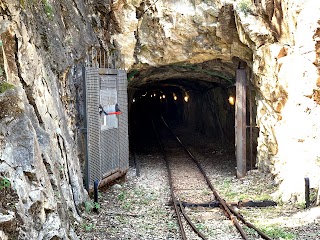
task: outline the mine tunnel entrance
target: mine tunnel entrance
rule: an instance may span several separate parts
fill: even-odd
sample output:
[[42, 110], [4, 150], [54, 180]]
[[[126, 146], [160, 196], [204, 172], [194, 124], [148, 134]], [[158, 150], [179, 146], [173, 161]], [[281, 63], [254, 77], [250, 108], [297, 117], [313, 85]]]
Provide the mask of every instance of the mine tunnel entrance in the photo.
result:
[[[229, 151], [235, 151], [235, 107], [234, 103], [236, 94], [235, 80], [226, 82], [220, 81], [209, 81], [205, 79], [189, 77], [183, 78], [169, 78], [161, 79], [161, 75], [155, 80], [151, 79], [147, 79], [141, 84], [136, 85], [129, 81], [129, 117], [130, 147], [131, 151], [142, 151], [147, 154], [156, 142], [153, 131], [152, 120], [156, 121], [161, 115], [173, 128], [188, 132], [187, 136], [191, 138], [197, 134], [201, 134], [208, 142], [216, 142]], [[248, 86], [247, 90], [246, 105], [247, 145], [246, 149], [247, 155], [247, 170], [254, 168], [255, 164], [258, 130], [254, 128], [255, 122], [256, 111], [253, 107], [254, 93]], [[236, 168], [236, 160], [233, 163]]]

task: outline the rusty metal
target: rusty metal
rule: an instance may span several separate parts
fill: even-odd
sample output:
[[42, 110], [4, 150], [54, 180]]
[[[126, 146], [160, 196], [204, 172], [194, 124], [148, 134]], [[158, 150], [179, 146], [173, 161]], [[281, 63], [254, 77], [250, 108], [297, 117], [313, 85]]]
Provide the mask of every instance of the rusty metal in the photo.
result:
[[235, 120], [235, 134], [236, 154], [237, 170], [236, 172], [237, 178], [243, 178], [246, 174], [246, 74], [245, 69], [236, 69], [236, 97]]
[[213, 186], [207, 175], [204, 170], [200, 164], [193, 155], [186, 147], [181, 141], [170, 128], [163, 118], [164, 117], [161, 117], [164, 124], [188, 154], [191, 158], [193, 162], [197, 165], [200, 171], [203, 175], [208, 185], [212, 191], [215, 197], [220, 203], [222, 207], [228, 215], [230, 219], [235, 226], [238, 230], [241, 235], [245, 240], [249, 238], [247, 236], [246, 234], [237, 220], [232, 214], [230, 211], [229, 207], [227, 206], [225, 202], [219, 195]]
[[184, 210], [184, 208], [181, 203], [180, 200], [177, 200], [180, 208], [181, 212], [188, 223], [192, 228], [196, 234], [204, 240], [208, 239], [196, 228], [196, 227], [192, 222], [191, 220]]
[[309, 208], [310, 206], [310, 182], [308, 177], [305, 177], [305, 204], [306, 208]]
[[240, 220], [247, 226], [250, 228], [254, 229], [263, 239], [268, 240], [273, 240], [269, 237], [264, 233], [252, 224], [244, 219], [242, 215], [241, 215], [232, 208], [233, 207], [228, 206], [230, 211]]
[[[253, 229], [263, 238], [267, 240], [271, 240], [271, 239], [252, 224], [251, 223], [246, 221], [240, 214], [234, 211], [232, 207], [227, 204], [224, 199], [223, 200], [213, 186], [211, 182], [200, 163], [197, 160], [193, 155], [186, 147], [182, 142], [175, 134], [168, 125], [163, 118], [162, 116], [161, 118], [164, 124], [167, 128], [180, 144], [183, 148], [188, 154], [192, 160], [198, 167], [200, 171], [203, 175], [208, 185], [212, 191], [216, 199], [220, 204], [222, 208], [228, 215], [230, 219], [235, 226], [239, 232], [243, 239], [247, 240], [248, 238], [247, 234], [245, 232], [237, 220], [237, 219], [241, 220], [244, 224]], [[167, 165], [167, 168], [169, 168], [169, 165]], [[170, 173], [170, 179], [172, 178]], [[163, 150], [163, 146], [161, 146], [162, 148]], [[158, 134], [157, 137], [159, 138]]]
[[181, 234], [183, 240], [187, 240], [187, 239], [182, 222], [180, 214], [180, 211], [178, 210], [177, 201], [173, 191], [172, 176], [171, 169], [170, 169], [168, 160], [166, 156], [162, 142], [155, 127], [154, 123], [152, 120], [152, 124], [157, 138], [165, 161], [168, 174], [170, 190], [171, 197], [174, 204], [174, 207], [178, 221], [179, 226]]

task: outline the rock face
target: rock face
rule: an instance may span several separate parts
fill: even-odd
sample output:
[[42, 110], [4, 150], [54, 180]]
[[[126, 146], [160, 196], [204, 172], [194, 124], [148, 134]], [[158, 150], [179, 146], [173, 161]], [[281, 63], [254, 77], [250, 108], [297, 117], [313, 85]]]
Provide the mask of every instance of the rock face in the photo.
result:
[[254, 52], [253, 69], [255, 76], [254, 83], [257, 89], [257, 122], [260, 129], [258, 144], [258, 164], [259, 168], [271, 171], [276, 177], [276, 182], [280, 183], [279, 194], [284, 201], [293, 200], [303, 200], [304, 177], [310, 177], [312, 187], [317, 187], [319, 180], [319, 159], [320, 153], [318, 148], [320, 141], [319, 135], [320, 131], [319, 118], [320, 108], [317, 96], [319, 89], [319, 62], [318, 55], [320, 2], [316, 1], [263, 1], [256, 5], [256, 11], [262, 19], [262, 23], [272, 34], [272, 38], [264, 38], [264, 42], [259, 41], [260, 31], [250, 30], [250, 17], [240, 16], [238, 25], [244, 26], [245, 35], [251, 39], [256, 48]]
[[[79, 130], [80, 110], [75, 106], [81, 87], [81, 69], [84, 65], [87, 52], [94, 46], [120, 50], [125, 60], [126, 68], [133, 73], [129, 85], [133, 87], [172, 79], [196, 81], [200, 79], [224, 87], [233, 83], [236, 69], [240, 61], [245, 62], [256, 93], [257, 124], [259, 131], [257, 154], [257, 165], [261, 170], [270, 171], [275, 175], [283, 201], [302, 197], [304, 177], [309, 176], [312, 188], [319, 182], [320, 158], [320, 71], [320, 2], [316, 0], [284, 0], [244, 1], [184, 0], [175, 1], [109, 0], [65, 0], [17, 1], [5, 0], [0, 2], [0, 33], [1, 41], [0, 68], [0, 80], [14, 84], [14, 88], [0, 93], [0, 184], [10, 184], [0, 189], [0, 237], [11, 239], [78, 239], [73, 230], [80, 219], [79, 209], [88, 196], [83, 188], [82, 165], [83, 161], [82, 136]], [[203, 101], [215, 98], [216, 107], [222, 97], [222, 88], [217, 88], [203, 97]], [[232, 118], [227, 113], [223, 104], [218, 105], [222, 126]]]
[[[0, 239], [19, 239], [77, 239], [75, 228], [81, 220], [79, 210], [88, 197], [83, 185], [82, 166], [83, 157], [82, 136], [79, 130], [79, 113], [76, 106], [76, 100], [82, 80], [81, 71], [87, 51], [94, 46], [98, 45], [108, 47], [110, 33], [115, 33], [117, 24], [112, 18], [111, 5], [104, 1], [29, 1], [0, 1], [1, 62], [2, 78], [13, 85], [15, 89], [9, 89], [0, 94], [0, 230]], [[4, 183], [8, 182], [9, 186], [3, 187]]]
[[[247, 63], [248, 71], [253, 73], [251, 79], [256, 94], [256, 120], [259, 131], [257, 154], [257, 166], [264, 171], [271, 171], [275, 176], [275, 182], [280, 184], [279, 193], [284, 201], [303, 199], [304, 176], [310, 178], [312, 187], [317, 187], [319, 180], [319, 147], [319, 109], [319, 2], [314, 0], [300, 1], [286, 0], [244, 1], [195, 1], [187, 0], [170, 2], [158, 0], [153, 3], [148, 1], [127, 1], [125, 7], [117, 11], [116, 15], [122, 28], [122, 32], [112, 36], [126, 56], [127, 67], [140, 70], [129, 84], [132, 88], [172, 78], [179, 79], [196, 79], [226, 84], [225, 79], [201, 74], [194, 69], [217, 71], [230, 77], [233, 81], [239, 59]], [[185, 67], [184, 72], [179, 69], [181, 65]], [[191, 66], [188, 72], [185, 65]]]

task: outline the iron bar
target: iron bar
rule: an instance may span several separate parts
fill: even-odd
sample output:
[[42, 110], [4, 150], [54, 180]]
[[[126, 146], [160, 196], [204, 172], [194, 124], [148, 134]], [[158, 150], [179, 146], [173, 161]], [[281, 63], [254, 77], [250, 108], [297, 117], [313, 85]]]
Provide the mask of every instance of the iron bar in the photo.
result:
[[310, 181], [308, 177], [305, 177], [304, 181], [305, 179], [305, 204], [306, 208], [309, 208], [310, 206]]
[[268, 240], [273, 240], [265, 234], [260, 230], [252, 224], [251, 223], [246, 221], [239, 213], [235, 211], [232, 207], [228, 206], [231, 212], [240, 220], [247, 226], [250, 228], [254, 229], [263, 239]]
[[247, 240], [248, 238], [246, 234], [237, 220], [231, 212], [225, 201], [219, 195], [213, 186], [207, 175], [204, 170], [200, 164], [193, 155], [186, 147], [181, 141], [174, 133], [170, 128], [163, 118], [164, 117], [161, 117], [163, 122], [168, 129], [180, 144], [189, 155], [194, 162], [198, 167], [200, 171], [203, 175], [208, 185], [212, 191], [215, 197], [220, 203], [225, 211], [228, 215], [230, 219], [235, 226], [236, 227], [243, 238], [243, 239]]
[[96, 180], [94, 182], [94, 209], [93, 207], [94, 212], [98, 212], [98, 189], [99, 182], [100, 181]]
[[[83, 120], [84, 122], [84, 130], [83, 135], [84, 133], [85, 151], [85, 170], [84, 168], [85, 186], [86, 190], [89, 192], [90, 179], [89, 166], [88, 146], [87, 125], [87, 108], [85, 107], [83, 108], [84, 116]], [[86, 71], [84, 66], [82, 69], [83, 83], [83, 87], [84, 91], [83, 92], [83, 96], [84, 106], [87, 106], [87, 102], [86, 89], [87, 88], [86, 83]]]
[[101, 51], [103, 50], [99, 49], [99, 68], [103, 67], [102, 66], [102, 58]]
[[169, 180], [170, 192], [173, 202], [175, 211], [177, 216], [179, 226], [182, 237], [183, 240], [187, 240], [187, 239], [182, 222], [180, 214], [180, 211], [178, 210], [177, 201], [173, 191], [172, 176], [171, 169], [170, 169], [168, 160], [166, 156], [162, 142], [155, 127], [153, 120], [152, 123], [154, 130], [156, 134], [157, 139], [158, 139], [161, 150], [161, 151], [163, 154], [166, 165]]
[[200, 171], [203, 175], [208, 185], [212, 191], [215, 197], [219, 202], [221, 204], [222, 208], [228, 215], [230, 219], [238, 230], [241, 235], [243, 239], [247, 240], [248, 238], [246, 234], [241, 226], [237, 220], [237, 218], [243, 222], [244, 224], [253, 229], [264, 239], [268, 240], [272, 240], [267, 235], [262, 232], [252, 224], [251, 223], [246, 221], [240, 214], [233, 210], [233, 208], [226, 203], [224, 199], [223, 200], [214, 188], [210, 180], [202, 167], [195, 157], [192, 154], [181, 141], [170, 128], [166, 122], [165, 121], [163, 117], [161, 117], [164, 124], [167, 128], [180, 144], [189, 155], [194, 162], [198, 167]]
[[188, 223], [192, 228], [197, 235], [204, 240], [208, 239], [197, 229], [197, 228], [192, 222], [191, 220], [184, 210], [184, 209], [180, 201], [181, 200], [177, 200], [178, 203], [180, 208], [181, 212]]

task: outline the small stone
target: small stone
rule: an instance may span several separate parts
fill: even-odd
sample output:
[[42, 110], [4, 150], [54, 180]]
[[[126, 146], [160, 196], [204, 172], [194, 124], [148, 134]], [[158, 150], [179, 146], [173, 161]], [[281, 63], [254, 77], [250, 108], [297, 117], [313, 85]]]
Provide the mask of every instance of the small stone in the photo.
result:
[[122, 189], [122, 186], [119, 184], [115, 184], [112, 186], [111, 187], [112, 190], [117, 190]]

